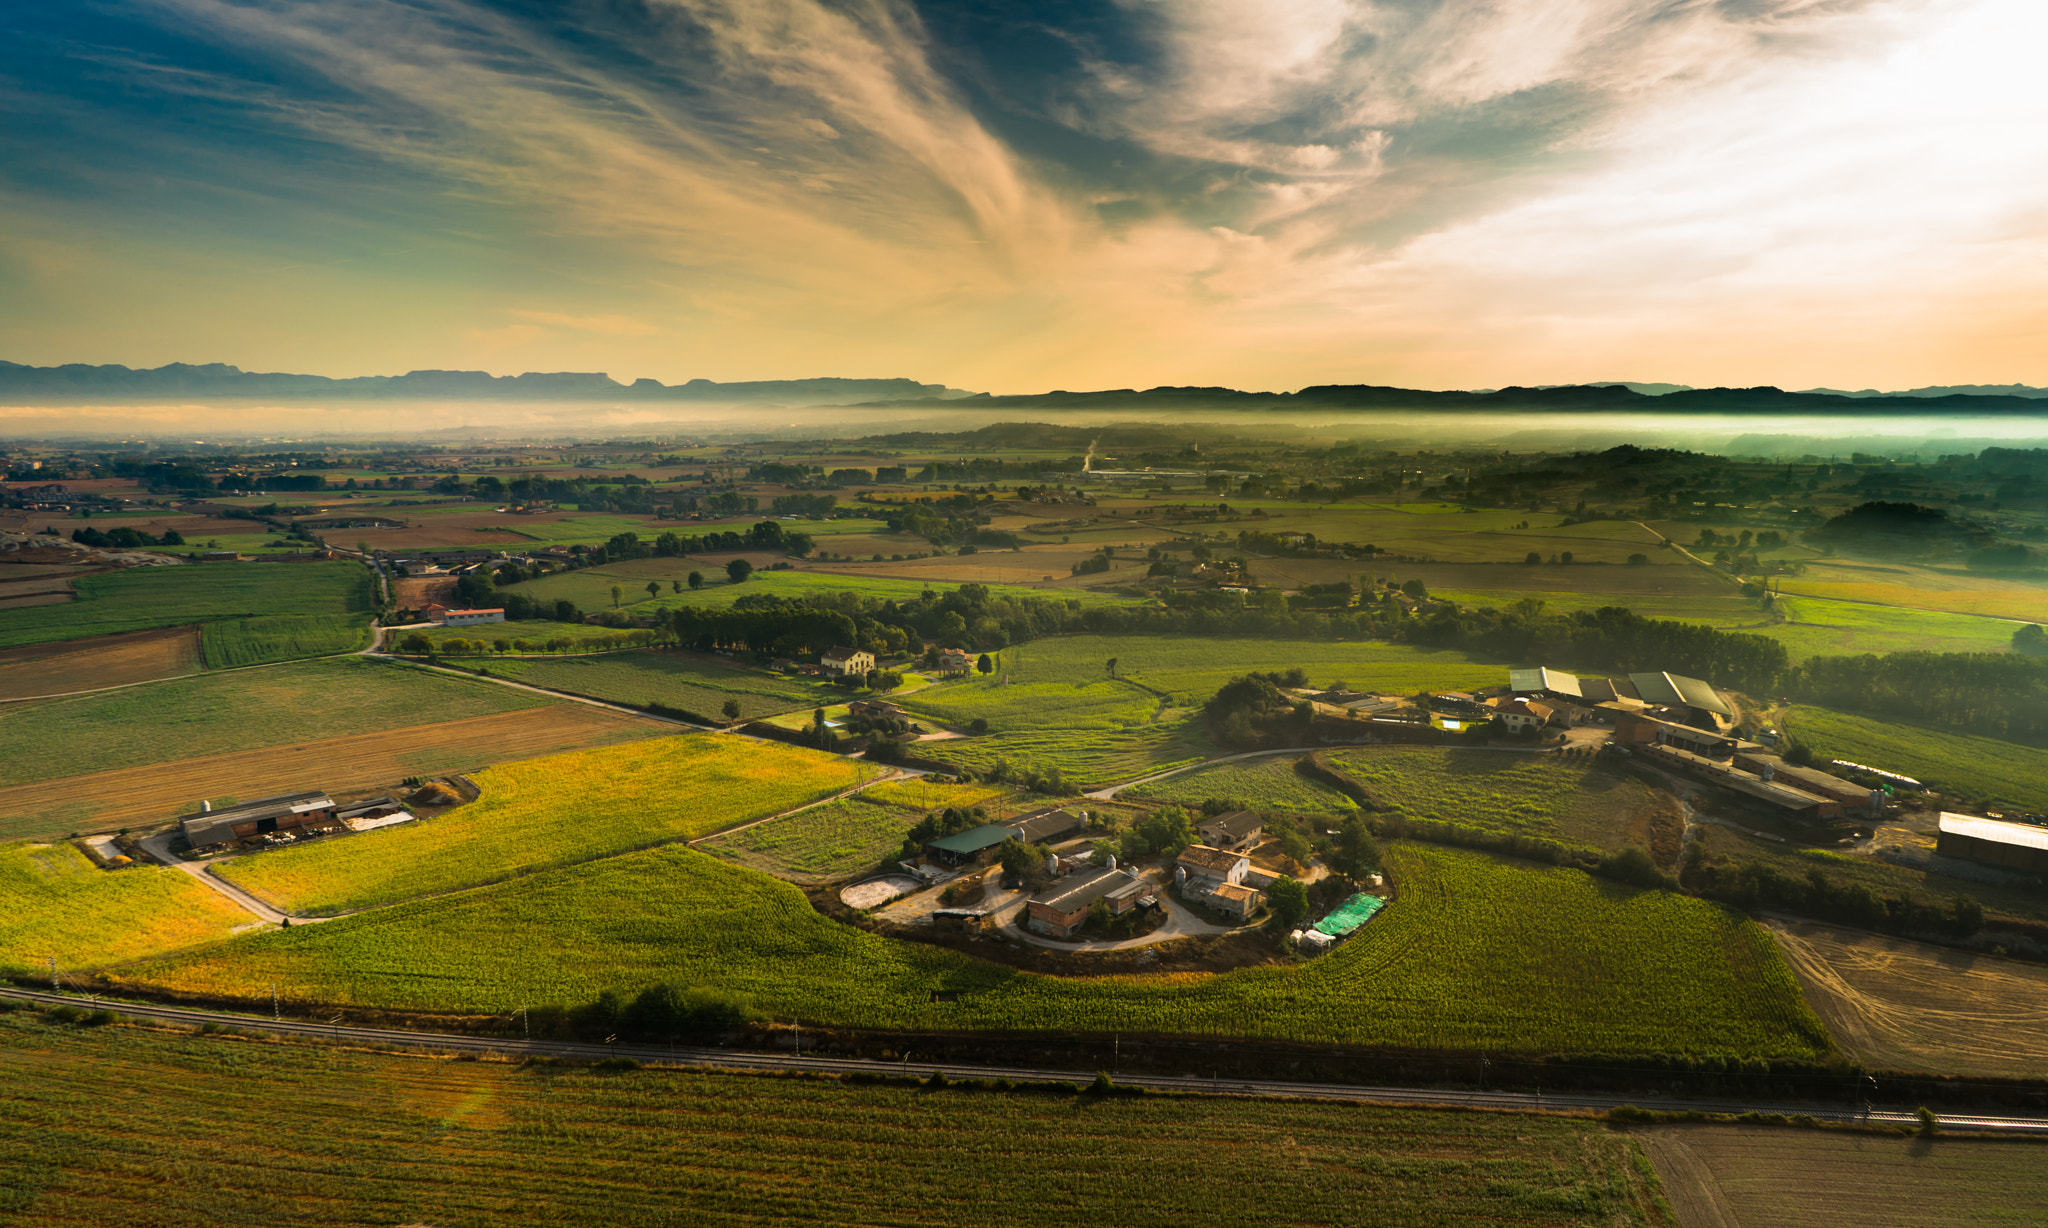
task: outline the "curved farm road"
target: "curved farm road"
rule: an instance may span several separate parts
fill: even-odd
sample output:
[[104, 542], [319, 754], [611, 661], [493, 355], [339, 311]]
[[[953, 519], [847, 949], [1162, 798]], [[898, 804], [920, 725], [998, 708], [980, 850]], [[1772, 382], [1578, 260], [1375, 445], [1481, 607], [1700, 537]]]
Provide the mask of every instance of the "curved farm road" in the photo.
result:
[[169, 851], [169, 844], [177, 833], [174, 829], [167, 829], [137, 841], [141, 848], [165, 866], [181, 871], [249, 913], [259, 922], [280, 926], [288, 920], [296, 924], [312, 924], [333, 918], [312, 918], [288, 917], [255, 897], [210, 873], [210, 866], [183, 861]]

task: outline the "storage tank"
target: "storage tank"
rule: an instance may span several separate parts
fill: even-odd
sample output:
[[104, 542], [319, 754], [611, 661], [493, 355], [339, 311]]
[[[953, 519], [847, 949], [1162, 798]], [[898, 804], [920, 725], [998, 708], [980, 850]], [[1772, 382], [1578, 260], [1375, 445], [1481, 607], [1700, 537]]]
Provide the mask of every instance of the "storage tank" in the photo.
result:
[[1061, 871], [1061, 858], [1056, 854], [1048, 856], [1047, 869], [1049, 874], [1055, 876], [1059, 875]]

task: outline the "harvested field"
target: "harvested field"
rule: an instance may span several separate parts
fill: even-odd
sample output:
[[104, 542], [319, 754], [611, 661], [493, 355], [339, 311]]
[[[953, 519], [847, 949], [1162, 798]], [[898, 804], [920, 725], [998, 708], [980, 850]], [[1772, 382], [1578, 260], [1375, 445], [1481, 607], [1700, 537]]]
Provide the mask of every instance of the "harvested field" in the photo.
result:
[[564, 703], [506, 713], [91, 774], [0, 789], [0, 839], [159, 824], [196, 808], [200, 799], [251, 798], [311, 787], [334, 790], [389, 784], [412, 775], [436, 774], [673, 733], [676, 726], [585, 704]]
[[49, 642], [0, 651], [0, 700], [20, 699], [169, 678], [195, 672], [200, 668], [198, 627], [178, 627], [70, 641]]
[[47, 576], [16, 578], [0, 576], [0, 603], [19, 601], [25, 598], [53, 595], [62, 600], [70, 600], [76, 593], [69, 579], [60, 574]]
[[1670, 1126], [1631, 1132], [1645, 1144], [1681, 1228], [1902, 1228], [1943, 1228], [1992, 1224], [2039, 1224], [2048, 1221], [2048, 1168], [2036, 1140], [1925, 1139], [1828, 1131], [1738, 1126]]
[[846, 887], [840, 893], [841, 902], [858, 911], [875, 908], [919, 889], [922, 885], [918, 880], [907, 875], [890, 875], [868, 880]]
[[447, 603], [454, 597], [457, 581], [452, 575], [395, 578], [390, 581], [396, 606], [405, 609], [420, 609], [430, 603]]
[[69, 590], [63, 591], [44, 591], [14, 596], [0, 596], [0, 609], [14, 609], [63, 604], [73, 601], [73, 595]]
[[1982, 1076], [2048, 1077], [2048, 968], [1811, 922], [1771, 922], [1780, 945], [1796, 973], [1806, 998], [1841, 1048], [1867, 1066]]

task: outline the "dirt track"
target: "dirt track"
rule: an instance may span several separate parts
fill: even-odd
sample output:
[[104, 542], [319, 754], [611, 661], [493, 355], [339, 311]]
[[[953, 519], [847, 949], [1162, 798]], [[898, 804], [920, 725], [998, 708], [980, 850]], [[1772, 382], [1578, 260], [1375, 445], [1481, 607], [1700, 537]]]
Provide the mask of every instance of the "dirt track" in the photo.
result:
[[1869, 1066], [1980, 1075], [2048, 1077], [2048, 968], [1809, 922], [1770, 922], [1811, 1006], [1821, 1017], [1839, 1046]]
[[393, 784], [408, 776], [440, 773], [677, 732], [676, 726], [585, 704], [563, 704], [469, 719], [197, 758], [181, 762], [103, 772], [0, 789], [0, 839], [94, 831], [161, 823], [197, 808], [200, 799], [249, 798], [309, 788], [334, 791]]
[[200, 666], [199, 628], [177, 627], [32, 645], [0, 651], [0, 700], [59, 694], [92, 688], [117, 686], [178, 676], [196, 671]]

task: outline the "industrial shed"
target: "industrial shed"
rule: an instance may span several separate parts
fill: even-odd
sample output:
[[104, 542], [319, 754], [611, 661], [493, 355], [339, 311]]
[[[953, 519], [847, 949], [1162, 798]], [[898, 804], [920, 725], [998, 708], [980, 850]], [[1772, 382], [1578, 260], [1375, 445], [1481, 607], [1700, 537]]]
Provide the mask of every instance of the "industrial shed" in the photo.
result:
[[1076, 874], [1031, 897], [1027, 904], [1028, 928], [1057, 937], [1066, 938], [1084, 923], [1092, 906], [1101, 901], [1114, 916], [1134, 908], [1149, 891], [1148, 885], [1128, 869], [1105, 867]]
[[1014, 826], [1003, 824], [984, 824], [958, 833], [928, 841], [925, 847], [927, 855], [933, 860], [943, 865], [955, 867], [970, 864], [990, 850], [998, 847], [1017, 833]]
[[1583, 697], [1580, 680], [1574, 675], [1545, 667], [1523, 667], [1510, 669], [1510, 691], [1517, 696], [1534, 695], [1564, 696], [1576, 699]]
[[261, 799], [217, 810], [206, 806], [200, 811], [180, 817], [179, 823], [191, 847], [197, 849], [235, 843], [241, 840], [278, 832], [295, 830], [334, 817], [335, 803], [324, 792], [310, 791]]
[[1081, 818], [1073, 812], [1063, 807], [1049, 807], [1027, 813], [1007, 821], [1007, 825], [1015, 831], [1018, 839], [1025, 843], [1036, 843], [1052, 839], [1078, 829], [1082, 824]]
[[1937, 849], [1939, 854], [2024, 873], [2048, 875], [2048, 828], [1947, 812], [1939, 815]]

